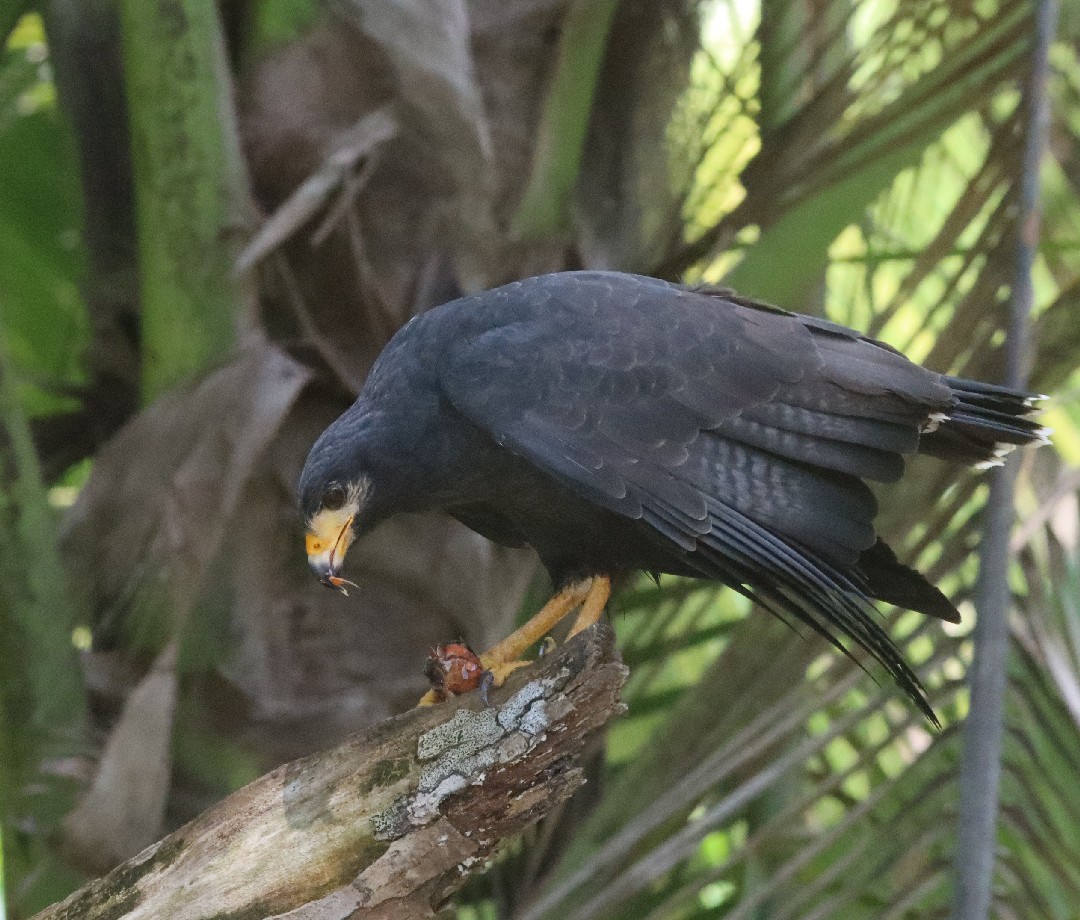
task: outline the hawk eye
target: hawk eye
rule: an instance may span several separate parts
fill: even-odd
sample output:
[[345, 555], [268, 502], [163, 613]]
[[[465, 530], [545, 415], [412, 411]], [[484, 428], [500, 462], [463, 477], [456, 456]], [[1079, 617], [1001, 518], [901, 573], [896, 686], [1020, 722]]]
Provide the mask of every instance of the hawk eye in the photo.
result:
[[338, 484], [331, 484], [324, 493], [322, 499], [322, 505], [324, 509], [332, 511], [340, 509], [344, 505], [346, 498], [346, 493], [344, 488]]

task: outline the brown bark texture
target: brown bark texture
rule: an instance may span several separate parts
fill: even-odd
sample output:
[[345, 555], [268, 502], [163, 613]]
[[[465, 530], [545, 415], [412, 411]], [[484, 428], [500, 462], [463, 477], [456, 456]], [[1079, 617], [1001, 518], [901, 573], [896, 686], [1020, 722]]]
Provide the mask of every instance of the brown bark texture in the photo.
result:
[[278, 767], [119, 867], [38, 915], [36, 920], [131, 920], [154, 917], [188, 920], [392, 918], [398, 920], [429, 917], [475, 872], [482, 871], [499, 845], [565, 801], [585, 781], [578, 761], [588, 742], [621, 707], [618, 696], [627, 672], [618, 657], [611, 628], [599, 623], [530, 667], [516, 672], [505, 686], [492, 693], [489, 707], [475, 693], [438, 706], [413, 709], [352, 737], [340, 746]]

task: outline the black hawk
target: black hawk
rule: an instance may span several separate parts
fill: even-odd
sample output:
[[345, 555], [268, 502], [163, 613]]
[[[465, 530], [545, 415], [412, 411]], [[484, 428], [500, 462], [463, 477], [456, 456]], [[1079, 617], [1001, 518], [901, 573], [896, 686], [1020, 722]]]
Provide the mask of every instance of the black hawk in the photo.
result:
[[875, 499], [865, 481], [894, 482], [902, 478], [905, 454], [923, 453], [963, 464], [994, 464], [1010, 446], [1041, 440], [1043, 431], [1029, 416], [1036, 398], [1029, 393], [939, 374], [919, 367], [890, 347], [843, 326], [749, 301], [729, 291], [697, 289], [630, 274], [588, 271], [543, 275], [456, 300], [414, 318], [393, 337], [374, 365], [357, 401], [321, 435], [311, 451], [299, 482], [310, 566], [323, 582], [342, 589], [341, 563], [353, 539], [395, 513], [442, 510], [498, 544], [533, 547], [553, 579], [556, 595], [529, 623], [480, 658], [499, 680], [517, 664], [524, 650], [580, 606], [571, 634], [597, 621], [609, 597], [612, 579], [639, 571], [719, 580], [783, 618], [803, 622], [844, 650], [844, 636], [876, 659], [932, 719], [918, 680], [877, 620], [873, 600], [881, 601], [957, 623], [955, 606], [874, 535]]

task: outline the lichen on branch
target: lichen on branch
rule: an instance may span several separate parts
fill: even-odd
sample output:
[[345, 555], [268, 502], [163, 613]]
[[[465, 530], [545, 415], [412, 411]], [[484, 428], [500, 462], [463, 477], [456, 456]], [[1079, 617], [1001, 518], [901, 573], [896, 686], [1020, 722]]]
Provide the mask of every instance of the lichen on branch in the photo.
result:
[[377, 917], [405, 920], [430, 916], [471, 874], [483, 870], [501, 842], [516, 835], [569, 797], [585, 781], [578, 761], [589, 739], [622, 707], [617, 698], [627, 671], [619, 662], [610, 628], [598, 624], [531, 667], [517, 671], [486, 707], [476, 694], [405, 713], [355, 736], [336, 748], [282, 766], [229, 797], [185, 827], [38, 916], [38, 920], [122, 920], [166, 916], [178, 920], [272, 917], [292, 920]]

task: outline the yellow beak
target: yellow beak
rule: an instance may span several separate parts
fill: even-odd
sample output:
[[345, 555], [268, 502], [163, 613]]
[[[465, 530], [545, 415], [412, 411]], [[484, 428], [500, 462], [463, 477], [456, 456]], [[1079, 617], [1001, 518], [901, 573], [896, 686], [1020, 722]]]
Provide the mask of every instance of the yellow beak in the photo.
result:
[[341, 511], [334, 512], [322, 510], [312, 519], [305, 539], [305, 543], [309, 566], [320, 582], [347, 595], [346, 586], [354, 584], [339, 575], [346, 554], [353, 541], [352, 525], [356, 515]]

